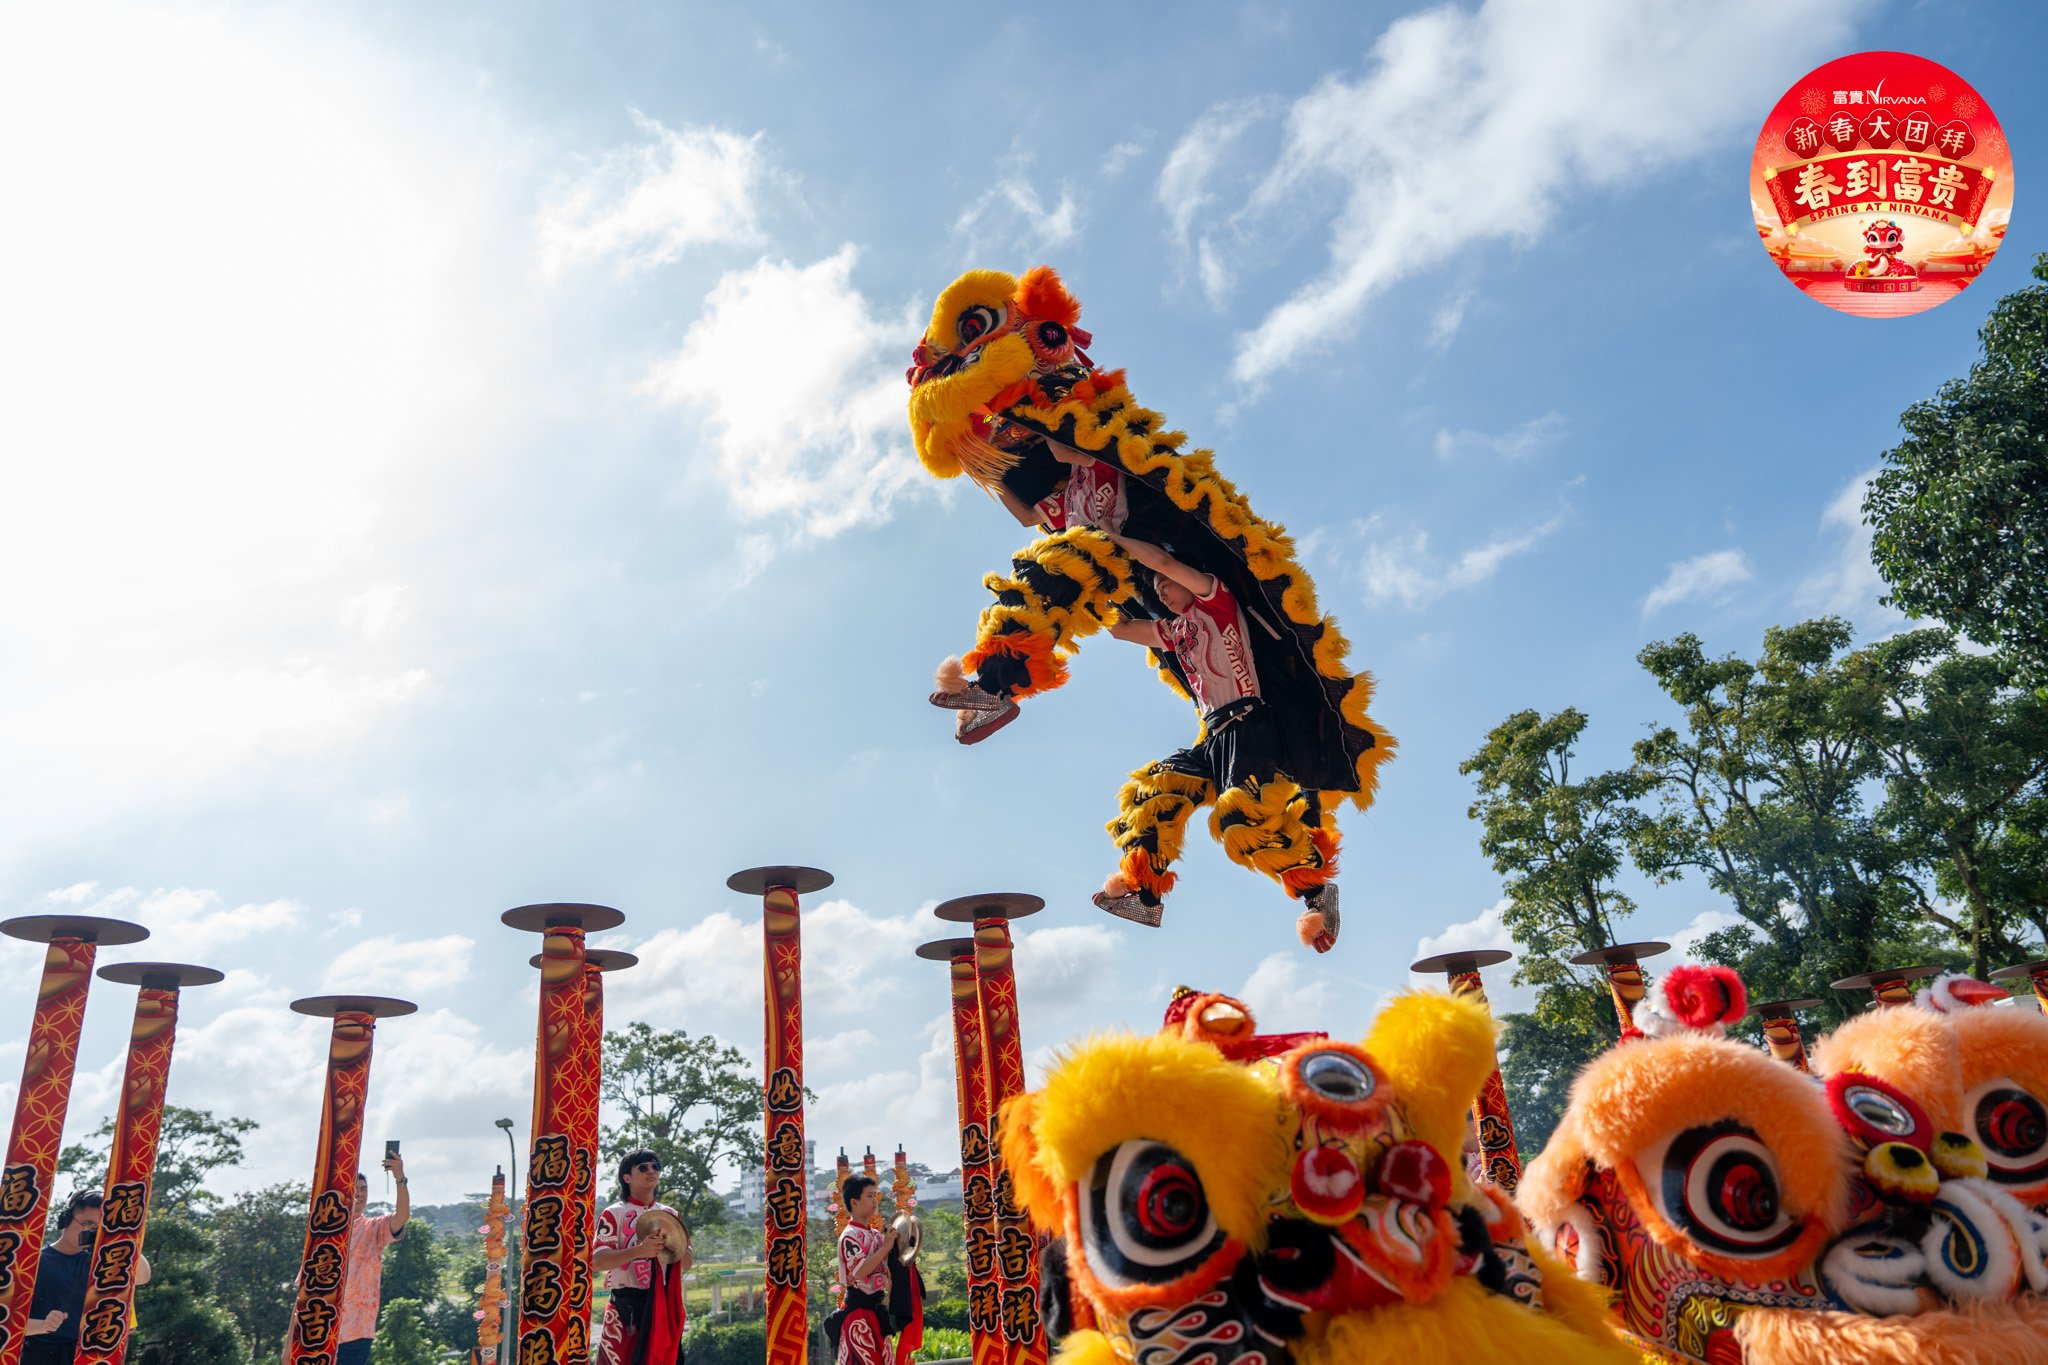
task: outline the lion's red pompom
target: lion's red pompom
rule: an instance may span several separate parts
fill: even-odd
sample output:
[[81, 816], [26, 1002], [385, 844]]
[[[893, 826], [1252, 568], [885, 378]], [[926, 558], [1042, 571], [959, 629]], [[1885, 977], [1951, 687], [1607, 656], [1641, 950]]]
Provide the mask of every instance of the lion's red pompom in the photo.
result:
[[1728, 967], [1711, 964], [1682, 964], [1669, 970], [1663, 977], [1662, 985], [1672, 1013], [1690, 1028], [1700, 1029], [1735, 1022], [1747, 1012], [1746, 989], [1738, 974]]

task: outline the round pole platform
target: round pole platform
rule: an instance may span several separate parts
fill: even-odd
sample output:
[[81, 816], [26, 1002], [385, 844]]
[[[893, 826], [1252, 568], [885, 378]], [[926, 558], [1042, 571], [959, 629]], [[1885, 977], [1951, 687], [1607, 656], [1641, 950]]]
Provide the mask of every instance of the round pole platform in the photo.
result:
[[1761, 1019], [1791, 1017], [1800, 1012], [1821, 1006], [1824, 1002], [1819, 998], [1794, 998], [1752, 1003], [1749, 1013]]
[[78, 915], [38, 915], [13, 918], [0, 922], [0, 933], [26, 941], [47, 943], [57, 939], [68, 938], [104, 946], [119, 946], [143, 941], [149, 937], [149, 930], [139, 924], [110, 918]]
[[1912, 997], [1909, 987], [1910, 982], [1936, 976], [1944, 969], [1937, 965], [1922, 964], [1910, 967], [1877, 970], [1841, 979], [1830, 983], [1832, 989], [1846, 991], [1864, 989], [1872, 992], [1875, 1003], [1889, 1005], [1909, 1004]]
[[224, 979], [224, 973], [216, 969], [197, 965], [162, 962], [123, 962], [100, 967], [95, 974], [104, 980], [154, 989], [174, 990], [186, 987], [218, 983]]
[[1040, 897], [1026, 893], [984, 893], [955, 898], [942, 903], [933, 910], [936, 918], [949, 923], [972, 923], [979, 919], [999, 919], [1013, 921], [1042, 911], [1046, 902]]
[[1669, 951], [1671, 944], [1660, 941], [1641, 941], [1592, 950], [1575, 955], [1567, 960], [1575, 965], [1591, 965], [1630, 964]]
[[1437, 973], [1448, 974], [1476, 971], [1508, 961], [1513, 955], [1510, 951], [1499, 949], [1475, 949], [1449, 952], [1428, 957], [1412, 963], [1409, 970], [1415, 973]]
[[825, 889], [834, 884], [833, 875], [820, 869], [803, 866], [775, 865], [745, 869], [729, 876], [726, 883], [728, 889], [741, 894], [762, 895], [775, 888], [787, 888], [801, 896]]
[[613, 907], [582, 903], [541, 903], [517, 907], [503, 912], [500, 921], [512, 928], [530, 932], [544, 933], [553, 927], [574, 927], [583, 929], [586, 933], [603, 931], [623, 925], [625, 915]]
[[363, 1013], [379, 1019], [404, 1016], [417, 1012], [418, 1007], [415, 1003], [396, 998], [358, 995], [331, 995], [302, 998], [289, 1003], [292, 1010], [303, 1015], [332, 1018], [344, 1013]]
[[970, 937], [957, 937], [931, 941], [916, 947], [915, 954], [918, 958], [932, 961], [949, 962], [956, 956], [973, 954], [975, 941]]
[[[587, 964], [607, 973], [626, 969], [638, 964], [639, 958], [634, 954], [618, 950], [587, 949], [584, 960]], [[545, 960], [545, 954], [536, 954], [529, 958], [529, 966], [539, 968]]]

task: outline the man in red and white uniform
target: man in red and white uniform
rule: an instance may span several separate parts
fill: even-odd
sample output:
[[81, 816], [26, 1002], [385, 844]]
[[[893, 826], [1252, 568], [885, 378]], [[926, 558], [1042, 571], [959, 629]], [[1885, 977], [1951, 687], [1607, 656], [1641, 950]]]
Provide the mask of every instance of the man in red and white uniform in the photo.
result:
[[1219, 578], [1185, 564], [1160, 547], [1112, 533], [1110, 538], [1152, 574], [1157, 594], [1168, 615], [1158, 622], [1122, 621], [1110, 628], [1115, 637], [1176, 655], [1203, 723], [1198, 743], [1138, 772], [1121, 794], [1122, 810], [1111, 828], [1125, 857], [1094, 900], [1105, 912], [1157, 927], [1186, 821], [1198, 805], [1216, 802], [1216, 833], [1232, 860], [1272, 877], [1307, 907], [1297, 920], [1300, 937], [1320, 953], [1334, 946], [1338, 928], [1334, 830], [1326, 826], [1318, 793], [1300, 791], [1279, 768], [1280, 744], [1275, 719], [1261, 694], [1244, 610]]
[[628, 1152], [619, 1165], [619, 1200], [599, 1213], [592, 1245], [591, 1266], [610, 1295], [593, 1358], [598, 1365], [681, 1365], [686, 1314], [681, 1283], [689, 1258], [665, 1268], [656, 1260], [662, 1244], [659, 1232], [640, 1233], [637, 1226], [640, 1215], [658, 1208], [682, 1221], [676, 1210], [655, 1200], [661, 1165], [653, 1151]]
[[842, 1307], [826, 1318], [827, 1337], [834, 1350], [835, 1365], [893, 1365], [887, 1345], [889, 1256], [897, 1238], [894, 1230], [878, 1230], [869, 1225], [879, 1206], [880, 1190], [874, 1179], [861, 1173], [848, 1178], [840, 1193], [850, 1221], [839, 1237], [837, 1252], [837, 1280], [843, 1291]]

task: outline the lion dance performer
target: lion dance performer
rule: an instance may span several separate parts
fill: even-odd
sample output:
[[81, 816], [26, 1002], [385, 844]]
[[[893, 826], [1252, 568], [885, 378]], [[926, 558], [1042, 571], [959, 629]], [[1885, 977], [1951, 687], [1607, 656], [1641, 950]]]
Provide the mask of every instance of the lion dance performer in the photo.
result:
[[1081, 348], [1093, 339], [1077, 327], [1080, 308], [1050, 267], [1037, 267], [1019, 278], [995, 271], [970, 271], [941, 294], [909, 372], [909, 417], [920, 459], [936, 478], [970, 477], [1023, 521], [1036, 521], [1052, 532], [1014, 556], [1011, 573], [986, 580], [997, 600], [983, 612], [975, 648], [940, 667], [933, 704], [958, 711], [957, 738], [975, 744], [1017, 718], [1020, 701], [1063, 684], [1078, 641], [1118, 621], [1159, 618], [1153, 655], [1167, 683], [1203, 707], [1203, 662], [1182, 652], [1210, 642], [1185, 611], [1161, 600], [1130, 546], [1141, 544], [1215, 583], [1234, 606], [1236, 643], [1271, 722], [1272, 742], [1254, 771], [1211, 773], [1219, 764], [1153, 763], [1132, 774], [1109, 828], [1123, 857], [1099, 902], [1116, 914], [1155, 924], [1192, 812], [1212, 805], [1211, 831], [1236, 863], [1271, 876], [1310, 907], [1296, 921], [1304, 941], [1325, 951], [1336, 939], [1335, 895], [1319, 890], [1334, 876], [1338, 834], [1330, 811], [1345, 798], [1363, 810], [1372, 800], [1377, 768], [1395, 746], [1369, 716], [1372, 677], [1347, 671], [1348, 645], [1331, 618], [1323, 616], [1286, 532], [1259, 518], [1205, 450], [1183, 451], [1186, 437], [1134, 401], [1121, 372], [1099, 370]]
[[596, 1355], [597, 1365], [681, 1365], [686, 1314], [682, 1280], [691, 1263], [689, 1231], [676, 1210], [655, 1200], [661, 1167], [654, 1152], [641, 1150], [627, 1153], [618, 1164], [619, 1200], [600, 1213], [593, 1243], [592, 1270], [604, 1274], [609, 1296]]
[[1362, 1044], [1313, 1034], [1260, 1035], [1248, 1008], [1224, 995], [1179, 994], [1159, 1034], [1097, 1037], [1070, 1048], [1048, 1071], [1044, 1086], [1004, 1108], [1003, 1153], [1034, 1225], [1055, 1237], [1046, 1257], [1047, 1323], [1059, 1343], [1053, 1365], [1130, 1365], [1173, 1360], [1221, 1365], [1408, 1365], [1444, 1361], [1512, 1361], [1519, 1365], [1633, 1365], [1609, 1322], [1602, 1295], [1530, 1243], [1523, 1222], [1502, 1194], [1469, 1181], [1453, 1161], [1471, 1104], [1493, 1067], [1493, 1024], [1483, 1004], [1439, 993], [1400, 994], [1383, 1010]]
[[1526, 1168], [1516, 1199], [1539, 1238], [1613, 1295], [1621, 1329], [1652, 1361], [1809, 1365], [1848, 1360], [1943, 1365], [2048, 1360], [2048, 1220], [2039, 1216], [2022, 1166], [2043, 1145], [2040, 1102], [2023, 1080], [2048, 1053], [2048, 1019], [1970, 1006], [1980, 983], [1951, 984], [1928, 1009], [1903, 1004], [1854, 1017], [1814, 1047], [1811, 1076], [1723, 1033], [1746, 1010], [1741, 980], [1723, 967], [1674, 967], [1633, 1009], [1636, 1034], [1585, 1066], [1546, 1150]]
[[880, 1192], [876, 1179], [863, 1173], [850, 1176], [841, 1187], [849, 1222], [840, 1232], [837, 1248], [838, 1281], [843, 1290], [842, 1306], [826, 1318], [826, 1330], [836, 1365], [895, 1365], [888, 1348], [890, 1271], [889, 1262], [899, 1235], [894, 1228], [884, 1231], [870, 1225], [879, 1208]]

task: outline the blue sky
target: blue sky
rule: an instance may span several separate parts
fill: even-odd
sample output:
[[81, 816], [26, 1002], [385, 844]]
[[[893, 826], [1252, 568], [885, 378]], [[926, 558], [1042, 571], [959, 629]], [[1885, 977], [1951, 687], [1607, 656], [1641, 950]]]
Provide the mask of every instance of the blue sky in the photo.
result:
[[[813, 862], [840, 878], [806, 918], [814, 1137], [952, 1164], [944, 971], [911, 958], [934, 900], [991, 888], [1046, 896], [1018, 951], [1028, 1043], [1153, 1022], [1175, 982], [1244, 991], [1269, 1025], [1357, 1033], [1421, 948], [1492, 941], [1499, 881], [1480, 855], [1457, 765], [1512, 710], [1580, 705], [1595, 719], [1584, 763], [1614, 763], [1663, 706], [1632, 660], [1642, 643], [1692, 629], [1717, 650], [1754, 651], [1766, 626], [1829, 610], [1887, 631], [1854, 502], [1905, 405], [1967, 367], [1983, 314], [2047, 243], [2028, 189], [2048, 110], [2033, 68], [2048, 22], [2032, 5], [1524, 4], [1191, 5], [999, 22], [970, 7], [716, 6], [15, 7], [0, 19], [0, 297], [0, 575], [0, 902], [13, 914], [70, 906], [140, 917], [158, 931], [147, 952], [231, 969], [188, 1001], [171, 1098], [260, 1120], [239, 1185], [306, 1175], [323, 1045], [283, 1004], [330, 988], [410, 994], [424, 1009], [380, 1036], [367, 1138], [403, 1137], [427, 1202], [481, 1187], [530, 1091], [534, 945], [495, 922], [505, 906], [555, 898], [618, 904], [644, 967], [616, 981], [612, 1013], [759, 1046], [759, 922], [723, 877], [761, 861]], [[904, 429], [902, 368], [935, 294], [964, 267], [1061, 268], [1108, 363], [1294, 533], [1402, 745], [1372, 813], [1346, 818], [1344, 942], [1321, 960], [1296, 945], [1287, 903], [1196, 834], [1162, 932], [1109, 922], [1086, 901], [1112, 863], [1103, 825], [1124, 772], [1187, 741], [1193, 719], [1127, 647], [1091, 641], [1069, 686], [972, 751], [923, 700], [933, 663], [969, 643], [983, 576], [1023, 541], [1000, 509], [918, 471]], [[2018, 208], [2004, 251], [1976, 287], [1934, 313], [1877, 324], [1799, 298], [1756, 244], [1744, 195], [1754, 134], [1781, 91], [1828, 58], [1877, 47], [1911, 50], [1964, 74], [1993, 106], [2015, 150]], [[103, 983], [91, 1011], [71, 1129], [86, 1132], [111, 1106], [130, 998]], [[19, 1064], [37, 954], [1, 948], [0, 1075]], [[1681, 936], [1715, 920], [1715, 898], [1684, 884], [1644, 892], [1635, 932]]]

